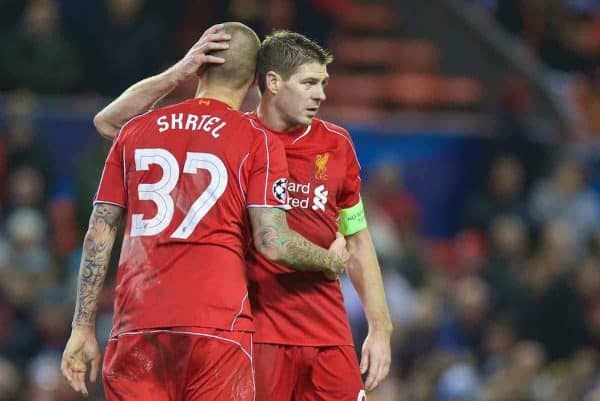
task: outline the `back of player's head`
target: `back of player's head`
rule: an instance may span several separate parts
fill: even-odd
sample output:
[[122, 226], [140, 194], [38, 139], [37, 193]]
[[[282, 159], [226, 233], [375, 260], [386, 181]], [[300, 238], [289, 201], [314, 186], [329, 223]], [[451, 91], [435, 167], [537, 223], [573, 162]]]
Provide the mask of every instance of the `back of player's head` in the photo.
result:
[[241, 89], [254, 79], [256, 71], [256, 61], [258, 52], [260, 48], [260, 41], [256, 33], [250, 27], [238, 22], [225, 22], [223, 30], [231, 35], [228, 49], [211, 52], [211, 55], [224, 58], [226, 63], [209, 65], [204, 72], [206, 78], [209, 83], [223, 85], [235, 90]]
[[283, 30], [274, 32], [266, 37], [262, 43], [258, 56], [256, 71], [258, 79], [258, 85], [261, 93], [264, 93], [266, 85], [266, 74], [270, 71], [274, 71], [280, 75], [286, 80], [295, 73], [298, 68], [302, 65], [315, 62], [324, 65], [328, 65], [333, 61], [333, 57], [329, 52], [313, 41], [301, 34]]

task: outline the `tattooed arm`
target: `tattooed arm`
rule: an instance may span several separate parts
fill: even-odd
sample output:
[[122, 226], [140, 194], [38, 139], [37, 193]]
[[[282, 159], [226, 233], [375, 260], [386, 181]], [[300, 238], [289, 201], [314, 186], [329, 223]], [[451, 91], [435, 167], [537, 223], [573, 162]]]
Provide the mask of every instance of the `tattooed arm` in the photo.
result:
[[91, 362], [90, 379], [93, 383], [96, 380], [100, 358], [99, 350], [95, 335], [95, 322], [99, 295], [108, 270], [109, 260], [123, 212], [122, 208], [110, 204], [98, 203], [94, 207], [84, 241], [77, 288], [77, 299], [71, 334], [64, 351], [61, 363], [61, 371], [68, 380], [73, 389], [87, 396], [87, 389], [85, 383], [85, 373], [87, 369], [87, 364]]
[[98, 203], [94, 207], [84, 241], [77, 288], [77, 298], [75, 312], [73, 320], [73, 327], [94, 327], [99, 295], [108, 270], [108, 265], [113, 246], [124, 209], [115, 205]]
[[258, 251], [270, 261], [284, 264], [296, 270], [303, 271], [323, 271], [328, 278], [334, 279], [342, 272], [349, 257], [345, 249], [345, 242], [342, 237], [338, 237], [329, 250], [319, 247], [296, 232], [290, 229], [287, 223], [285, 212], [278, 208], [263, 208], [258, 207], [249, 209], [250, 219], [252, 225], [254, 244]]

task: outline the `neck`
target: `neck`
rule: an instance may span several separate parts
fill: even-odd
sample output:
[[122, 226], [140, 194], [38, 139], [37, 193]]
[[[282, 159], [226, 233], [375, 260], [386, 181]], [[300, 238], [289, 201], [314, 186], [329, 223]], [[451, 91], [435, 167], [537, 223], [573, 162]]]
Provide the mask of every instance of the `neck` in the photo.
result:
[[202, 82], [198, 87], [195, 98], [211, 98], [222, 102], [239, 111], [248, 90], [245, 88], [238, 90], [234, 90], [226, 87], [208, 84], [203, 86]]
[[276, 105], [271, 97], [265, 94], [263, 94], [257, 110], [257, 115], [260, 121], [268, 128], [273, 131], [282, 132], [294, 131], [298, 129], [303, 125], [300, 124], [291, 124], [283, 119], [283, 113], [279, 112]]

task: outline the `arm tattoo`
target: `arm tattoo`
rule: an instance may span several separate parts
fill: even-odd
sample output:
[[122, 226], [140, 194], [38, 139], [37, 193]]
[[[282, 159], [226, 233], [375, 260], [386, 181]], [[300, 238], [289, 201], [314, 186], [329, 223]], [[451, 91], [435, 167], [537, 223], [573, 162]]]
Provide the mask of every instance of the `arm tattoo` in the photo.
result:
[[114, 205], [98, 203], [94, 207], [89, 223], [89, 227], [84, 240], [77, 287], [77, 296], [75, 312], [73, 320], [73, 326], [94, 326], [99, 296], [107, 272], [111, 253], [124, 209]]
[[343, 264], [341, 258], [332, 254], [325, 249], [318, 246], [288, 227], [285, 212], [277, 208], [250, 208], [249, 212], [253, 228], [254, 239], [258, 249], [275, 252], [278, 256], [276, 261], [289, 266], [296, 270], [327, 271], [340, 270], [336, 268]]

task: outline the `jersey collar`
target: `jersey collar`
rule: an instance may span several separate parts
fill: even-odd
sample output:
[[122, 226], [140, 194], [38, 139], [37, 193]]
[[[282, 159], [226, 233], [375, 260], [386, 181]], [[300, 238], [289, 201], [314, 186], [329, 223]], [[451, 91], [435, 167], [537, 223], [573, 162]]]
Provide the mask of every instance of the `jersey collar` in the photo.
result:
[[292, 131], [277, 131], [270, 128], [266, 127], [258, 117], [256, 111], [254, 111], [247, 114], [256, 121], [260, 123], [260, 125], [266, 128], [271, 132], [275, 134], [280, 136], [284, 136], [289, 138], [293, 138], [293, 144], [299, 140], [309, 134], [311, 130], [314, 123], [315, 119], [312, 120], [310, 125], [304, 126]]
[[202, 105], [220, 108], [225, 108], [233, 110], [233, 108], [228, 104], [219, 100], [213, 98], [203, 97], [201, 98], [197, 98], [189, 99], [188, 102], [193, 103], [200, 105]]

